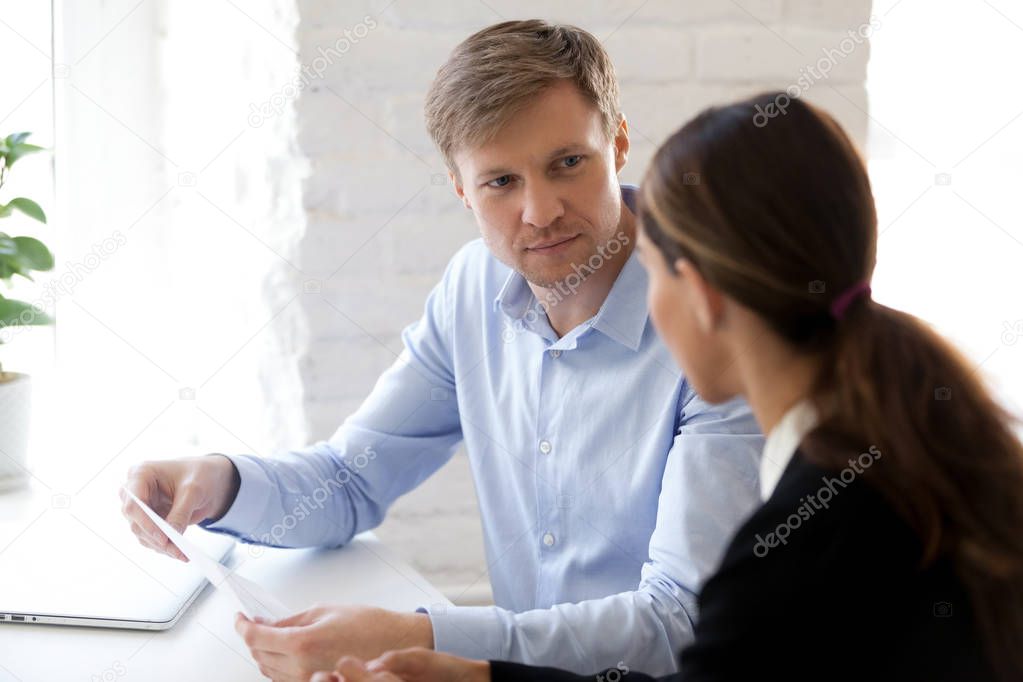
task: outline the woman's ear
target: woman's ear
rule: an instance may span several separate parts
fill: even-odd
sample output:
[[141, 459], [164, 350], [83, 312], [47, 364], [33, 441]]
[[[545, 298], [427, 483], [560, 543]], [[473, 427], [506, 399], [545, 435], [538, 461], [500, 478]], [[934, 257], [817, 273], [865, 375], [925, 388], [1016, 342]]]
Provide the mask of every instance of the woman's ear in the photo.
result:
[[721, 292], [708, 282], [689, 260], [684, 258], [678, 258], [674, 263], [674, 268], [678, 276], [687, 282], [687, 304], [693, 312], [702, 332], [709, 334], [720, 326], [724, 313], [724, 301]]

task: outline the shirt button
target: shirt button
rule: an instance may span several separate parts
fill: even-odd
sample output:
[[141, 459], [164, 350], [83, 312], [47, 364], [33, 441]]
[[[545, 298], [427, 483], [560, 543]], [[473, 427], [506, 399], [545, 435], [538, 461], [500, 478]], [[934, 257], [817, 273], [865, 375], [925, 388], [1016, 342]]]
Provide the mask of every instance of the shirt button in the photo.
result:
[[544, 545], [548, 547], [552, 547], [555, 543], [555, 539], [554, 535], [548, 532], [549, 533], [545, 533], [542, 539]]
[[560, 357], [561, 353], [561, 350], [555, 349], [550, 351], [550, 356], [555, 359]]
[[545, 454], [549, 454], [552, 450], [552, 446], [550, 442], [546, 440], [541, 440], [539, 444], [539, 449], [541, 453]]

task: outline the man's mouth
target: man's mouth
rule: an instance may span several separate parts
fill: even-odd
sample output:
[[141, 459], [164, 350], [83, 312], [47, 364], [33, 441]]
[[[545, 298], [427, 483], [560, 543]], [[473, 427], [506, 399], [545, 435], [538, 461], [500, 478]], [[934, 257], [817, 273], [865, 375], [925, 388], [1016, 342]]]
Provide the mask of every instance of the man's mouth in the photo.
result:
[[567, 245], [579, 236], [578, 234], [572, 236], [559, 238], [554, 240], [551, 240], [527, 247], [527, 251], [530, 251], [542, 253], [551, 253]]

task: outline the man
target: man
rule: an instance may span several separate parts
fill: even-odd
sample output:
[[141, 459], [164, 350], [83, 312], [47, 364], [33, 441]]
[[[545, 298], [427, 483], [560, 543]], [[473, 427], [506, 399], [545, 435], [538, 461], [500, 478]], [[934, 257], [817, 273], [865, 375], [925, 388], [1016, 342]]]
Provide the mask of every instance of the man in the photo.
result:
[[[239, 618], [237, 626], [263, 672], [277, 679], [300, 679], [348, 654], [371, 658], [391, 648], [426, 646], [468, 657], [513, 660], [589, 672], [619, 665], [653, 674], [675, 671], [675, 654], [691, 637], [696, 589], [715, 566], [729, 536], [756, 502], [756, 471], [762, 440], [747, 406], [739, 401], [712, 407], [695, 395], [652, 329], [646, 305], [646, 277], [635, 256], [635, 190], [617, 181], [629, 151], [628, 126], [618, 107], [618, 88], [609, 57], [595, 37], [577, 28], [516, 20], [485, 28], [459, 45], [437, 75], [425, 105], [429, 131], [445, 158], [456, 194], [475, 216], [483, 238], [461, 248], [426, 301], [424, 316], [403, 332], [404, 352], [332, 438], [277, 459], [214, 456], [140, 465], [131, 472], [128, 486], [180, 528], [192, 522], [248, 541], [281, 546], [337, 546], [380, 523], [391, 503], [442, 466], [464, 440], [475, 478], [496, 606], [431, 608], [408, 614], [363, 607], [318, 607], [271, 625]], [[143, 544], [177, 553], [130, 502], [124, 508]]]

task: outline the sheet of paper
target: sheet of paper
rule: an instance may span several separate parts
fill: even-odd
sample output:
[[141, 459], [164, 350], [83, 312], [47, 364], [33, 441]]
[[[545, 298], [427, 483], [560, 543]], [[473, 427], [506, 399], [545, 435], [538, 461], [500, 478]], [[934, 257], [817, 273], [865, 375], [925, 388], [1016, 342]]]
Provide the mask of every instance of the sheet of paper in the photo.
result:
[[251, 619], [258, 616], [270, 620], [277, 620], [291, 615], [292, 611], [271, 593], [261, 586], [235, 573], [206, 554], [176, 530], [146, 504], [125, 488], [125, 491], [143, 511], [185, 556], [200, 569], [205, 576], [217, 589], [226, 590], [232, 597], [242, 612]]

